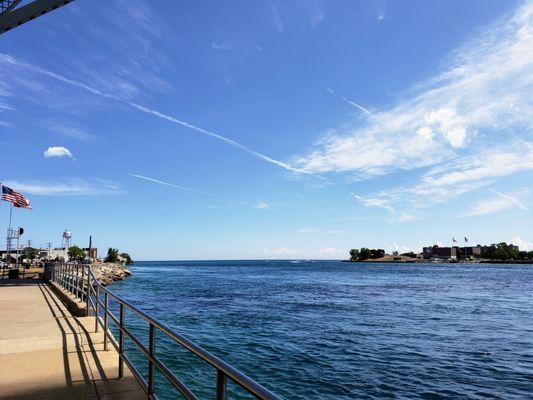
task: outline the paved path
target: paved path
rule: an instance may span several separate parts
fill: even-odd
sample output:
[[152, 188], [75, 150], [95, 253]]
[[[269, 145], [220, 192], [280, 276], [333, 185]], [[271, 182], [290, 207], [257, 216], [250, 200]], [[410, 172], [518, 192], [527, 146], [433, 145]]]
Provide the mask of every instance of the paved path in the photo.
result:
[[94, 333], [94, 317], [73, 317], [47, 285], [38, 281], [27, 280], [9, 281], [3, 279], [0, 283], [0, 399], [100, 399], [105, 400], [126, 399], [130, 400], [147, 399], [145, 394], [125, 364], [125, 379], [118, 379], [118, 355], [111, 344], [108, 351], [103, 351], [103, 332]]

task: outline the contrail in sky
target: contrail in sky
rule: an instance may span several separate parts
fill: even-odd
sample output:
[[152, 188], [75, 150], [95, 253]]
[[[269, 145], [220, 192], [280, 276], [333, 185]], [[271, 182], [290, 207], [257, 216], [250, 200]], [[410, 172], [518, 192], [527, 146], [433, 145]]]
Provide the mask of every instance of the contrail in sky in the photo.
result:
[[329, 93], [338, 97], [347, 103], [361, 111], [367, 116], [371, 115], [372, 113], [371, 111], [364, 107], [345, 97], [342, 97], [337, 94], [334, 90], [329, 87], [326, 87], [326, 91]]
[[205, 135], [207, 135], [231, 145], [251, 154], [263, 160], [276, 165], [289, 171], [311, 175], [319, 177], [318, 176], [302, 169], [296, 168], [286, 163], [279, 161], [249, 148], [233, 140], [213, 132], [207, 130], [176, 118], [141, 105], [128, 101], [127, 104], [142, 112], [150, 114], [196, 131]]
[[158, 111], [123, 99], [113, 94], [103, 92], [86, 84], [70, 79], [48, 70], [20, 61], [9, 55], [0, 53], [0, 60], [17, 66], [27, 68], [33, 71], [47, 76], [59, 81], [84, 90], [93, 94], [99, 96], [114, 100], [128, 105], [139, 111], [150, 114], [190, 129], [202, 134], [209, 136], [253, 155], [258, 158], [292, 172], [310, 175], [317, 177], [321, 177], [305, 170], [293, 167], [289, 164], [279, 161], [245, 146], [233, 140], [219, 134], [207, 130]]
[[367, 116], [371, 114], [371, 113], [369, 110], [362, 106], [344, 97], [342, 97], [342, 101], [343, 100], [354, 107], [365, 113]]
[[193, 192], [213, 197], [213, 195], [209, 193], [194, 189], [177, 185], [152, 178], [136, 174], [131, 173], [127, 175], [129, 175], [133, 177], [155, 183], [170, 187], [176, 188], [181, 190]]
[[488, 189], [492, 192], [508, 200], [513, 203], [520, 208], [524, 210], [528, 210], [529, 209], [516, 198], [510, 195], [499, 192], [493, 189]]

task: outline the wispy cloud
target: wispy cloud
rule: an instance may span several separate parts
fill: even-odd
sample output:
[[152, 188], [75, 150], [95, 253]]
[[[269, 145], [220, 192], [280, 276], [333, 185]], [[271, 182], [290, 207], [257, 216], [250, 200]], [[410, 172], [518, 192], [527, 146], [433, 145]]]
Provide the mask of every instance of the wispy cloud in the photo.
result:
[[296, 250], [290, 249], [286, 246], [281, 246], [281, 247], [271, 250], [264, 248], [263, 250], [263, 254], [267, 256], [271, 255], [278, 256], [282, 256], [301, 255], [303, 251], [299, 250]]
[[25, 194], [48, 196], [74, 196], [97, 195], [107, 195], [124, 193], [116, 185], [108, 181], [95, 179], [95, 182], [90, 182], [84, 179], [75, 178], [61, 181], [51, 181], [31, 180], [27, 181], [7, 180], [2, 183], [12, 188]]
[[382, 199], [378, 197], [365, 197], [355, 194], [353, 194], [354, 197], [365, 206], [376, 207], [382, 208], [394, 214], [395, 210], [392, 206], [390, 206], [388, 201], [386, 199]]
[[[394, 214], [399, 209], [418, 210], [430, 207], [460, 195], [492, 185], [497, 179], [517, 173], [531, 171], [533, 170], [533, 145], [522, 143], [510, 147], [505, 151], [494, 149], [479, 148], [478, 153], [470, 156], [452, 160], [432, 168], [421, 176], [418, 183], [412, 185], [396, 187], [365, 196], [357, 195], [355, 196], [363, 205], [381, 207]], [[412, 210], [406, 214], [413, 214]]]
[[51, 124], [49, 127], [50, 130], [59, 134], [65, 137], [76, 139], [82, 141], [92, 141], [97, 137], [90, 133], [89, 133], [78, 127], [66, 125], [55, 124]]
[[214, 132], [205, 129], [160, 112], [131, 102], [127, 102], [133, 107], [139, 110], [174, 123], [183, 126], [200, 133], [211, 137], [251, 154], [258, 158], [278, 166], [284, 169], [292, 172], [308, 174], [316, 176], [317, 175], [301, 169], [295, 168], [288, 164], [274, 159], [268, 156], [247, 147], [233, 140]]
[[213, 49], [218, 50], [225, 50], [223, 51], [231, 50], [233, 46], [232, 43], [226, 41], [222, 42], [218, 42], [214, 41], [211, 46]]
[[467, 212], [457, 217], [467, 217], [483, 215], [495, 213], [514, 208], [519, 208], [523, 210], [527, 210], [527, 207], [523, 205], [523, 203], [518, 200], [518, 198], [510, 194], [505, 194], [495, 190], [490, 191], [498, 196], [498, 197], [480, 201], [473, 205], [468, 212]]
[[316, 233], [320, 232], [320, 229], [316, 228], [300, 228], [296, 230], [296, 233], [301, 234], [305, 234]]
[[104, 92], [87, 84], [70, 79], [51, 71], [20, 61], [9, 55], [0, 53], [0, 62], [8, 63], [23, 68], [29, 69], [34, 72], [42, 74], [66, 84], [76, 87], [95, 95], [126, 104], [137, 110], [174, 123], [200, 133], [211, 137], [248, 153], [262, 160], [294, 173], [312, 175], [318, 177], [317, 175], [303, 169], [296, 168], [287, 163], [275, 159], [241, 144], [241, 143], [214, 132], [208, 130], [142, 105], [126, 100], [122, 97], [114, 94]]
[[434, 78], [418, 85], [408, 93], [403, 101], [391, 108], [374, 112], [364, 120], [355, 122], [355, 126], [335, 132], [330, 132], [319, 141], [310, 152], [296, 159], [296, 164], [299, 168], [315, 173], [348, 172], [362, 179], [379, 176], [398, 170], [408, 170], [435, 165], [451, 159], [477, 153], [480, 147], [490, 150], [500, 148], [502, 143], [530, 142], [533, 123], [533, 64], [530, 56], [533, 52], [533, 2], [528, 2], [511, 17], [504, 18], [488, 28], [484, 34], [453, 53], [451, 65]]
[[280, 34], [284, 33], [285, 31], [285, 26], [281, 15], [277, 6], [272, 2], [268, 2], [266, 6], [266, 14], [272, 25], [276, 31]]
[[345, 97], [342, 97], [343, 100], [355, 108], [364, 113], [368, 116], [371, 115], [371, 112], [366, 108]]
[[266, 210], [270, 209], [270, 207], [266, 202], [260, 201], [254, 205], [254, 208], [261, 210]]
[[377, 20], [380, 21], [384, 20], [386, 16], [386, 4], [385, 0], [374, 0], [374, 9], [376, 17]]
[[68, 148], [60, 146], [53, 146], [48, 148], [48, 149], [44, 151], [43, 155], [45, 158], [64, 157], [73, 158], [72, 154]]
[[336, 92], [332, 88], [328, 87], [326, 87], [326, 91], [330, 94], [340, 99], [351, 106], [359, 111], [363, 112], [365, 116], [369, 116], [373, 113], [372, 112], [363, 106], [347, 98], [342, 96], [338, 96]]
[[490, 191], [498, 195], [504, 199], [512, 203], [519, 208], [525, 210], [529, 209], [526, 206], [515, 197], [509, 194], [502, 193], [493, 189], [490, 189]]
[[194, 189], [187, 187], [177, 185], [146, 176], [135, 174], [130, 173], [129, 176], [130, 176], [143, 180], [162, 185], [182, 190], [196, 193], [208, 196], [213, 196], [212, 194], [202, 191]]

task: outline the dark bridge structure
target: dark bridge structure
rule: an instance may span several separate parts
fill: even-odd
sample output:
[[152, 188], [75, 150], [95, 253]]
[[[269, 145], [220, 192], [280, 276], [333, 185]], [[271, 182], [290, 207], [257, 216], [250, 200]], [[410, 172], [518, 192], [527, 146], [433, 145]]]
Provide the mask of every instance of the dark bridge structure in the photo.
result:
[[36, 0], [28, 2], [23, 2], [23, 0], [0, 0], [0, 34], [4, 33], [18, 26], [30, 21], [47, 13], [63, 6], [73, 1], [74, 0]]

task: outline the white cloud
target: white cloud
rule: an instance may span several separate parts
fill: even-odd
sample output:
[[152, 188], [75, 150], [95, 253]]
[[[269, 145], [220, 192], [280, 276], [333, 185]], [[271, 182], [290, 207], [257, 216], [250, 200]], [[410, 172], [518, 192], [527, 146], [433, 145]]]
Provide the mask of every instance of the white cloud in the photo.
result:
[[215, 42], [217, 41], [213, 42], [212, 43], [211, 47], [214, 49], [218, 50], [222, 50], [226, 51], [232, 49], [233, 46], [232, 43], [226, 41], [224, 42]]
[[263, 254], [265, 255], [286, 256], [294, 255], [298, 255], [302, 254], [302, 251], [298, 250], [292, 250], [285, 246], [284, 246], [271, 250], [264, 248], [263, 250]]
[[[420, 177], [418, 184], [407, 186], [401, 186], [365, 196], [354, 196], [366, 206], [375, 206], [383, 208], [393, 213], [399, 208], [416, 209], [426, 208], [446, 201], [454, 197], [491, 185], [499, 178], [522, 172], [533, 171], [533, 144], [521, 142], [513, 145], [508, 145], [505, 150], [479, 148], [476, 154], [448, 161], [432, 168]], [[504, 207], [504, 203], [512, 204], [502, 199], [497, 199], [494, 203], [484, 207]]]
[[366, 206], [383, 208], [392, 213], [394, 213], [395, 209], [389, 205], [388, 206], [388, 201], [385, 199], [381, 199], [377, 197], [365, 197], [353, 194], [356, 199], [364, 205]]
[[314, 228], [301, 228], [296, 230], [296, 233], [301, 234], [305, 234], [316, 233], [320, 232], [320, 229]]
[[262, 201], [258, 201], [254, 206], [254, 208], [262, 210], [265, 210], [270, 209], [269, 205], [266, 203]]
[[489, 214], [506, 210], [508, 209], [517, 208], [517, 207], [523, 210], [527, 210], [527, 208], [515, 197], [509, 194], [505, 194], [494, 190], [490, 190], [494, 193], [498, 195], [498, 197], [481, 201], [472, 206], [469, 211], [459, 216], [460, 217], [476, 216]]
[[177, 185], [156, 179], [145, 176], [130, 173], [129, 175], [136, 178], [147, 181], [174, 188], [179, 189], [184, 191], [188, 191], [192, 192], [209, 196], [213, 196], [211, 194], [206, 192], [186, 187]]
[[517, 245], [521, 251], [533, 251], [533, 242], [528, 242], [524, 240], [520, 237], [514, 237], [507, 241], [509, 242], [506, 243]]
[[95, 138], [95, 136], [77, 127], [69, 126], [54, 124], [49, 127], [49, 129], [62, 135], [63, 136], [83, 141], [93, 141]]
[[128, 100], [119, 92], [118, 94], [114, 93], [106, 92], [81, 82], [70, 79], [51, 71], [20, 61], [9, 55], [0, 53], [0, 64], [4, 64], [17, 67], [17, 68], [43, 75], [63, 83], [85, 91], [93, 95], [105, 98], [126, 104], [135, 109], [142, 112], [168, 121], [223, 142], [229, 145], [239, 149], [269, 163], [273, 164], [288, 171], [303, 174], [313, 175], [320, 178], [320, 177], [302, 169], [293, 167], [286, 163], [272, 158], [264, 154], [254, 150], [242, 144], [217, 133], [210, 131], [190, 123], [171, 116]]
[[386, 16], [386, 5], [385, 0], [374, 0], [374, 9], [376, 16], [376, 20], [380, 21], [384, 20]]
[[371, 115], [371, 112], [366, 108], [345, 97], [342, 97], [342, 101], [343, 100], [350, 105], [358, 110], [363, 112], [364, 114], [368, 116]]
[[322, 255], [335, 256], [336, 256], [348, 253], [344, 250], [336, 249], [337, 248], [327, 246], [318, 250], [318, 254]]
[[[403, 101], [388, 109], [374, 112], [363, 121], [356, 121], [354, 126], [327, 134], [306, 154], [296, 159], [296, 167], [314, 173], [348, 172], [362, 179], [383, 175], [398, 170], [408, 170], [435, 165], [453, 159], [460, 162], [462, 158], [478, 153], [482, 146], [484, 151], [502, 150], [502, 144], [531, 143], [531, 131], [533, 124], [533, 64], [530, 57], [533, 52], [533, 2], [527, 2], [510, 18], [502, 19], [488, 28], [484, 34], [452, 54], [453, 61], [440, 75], [413, 88]], [[515, 145], [514, 156], [521, 156]]]
[[72, 153], [66, 147], [58, 146], [53, 146], [48, 148], [48, 149], [44, 151], [43, 155], [45, 158], [60, 157], [65, 157], [72, 158]]
[[12, 180], [4, 181], [3, 184], [23, 193], [35, 195], [52, 196], [69, 196], [92, 195], [106, 195], [123, 193], [118, 186], [107, 180], [96, 179], [97, 183], [92, 183], [83, 179], [69, 179], [64, 181], [42, 181], [38, 180], [22, 181], [16, 181]]
[[266, 14], [270, 21], [272, 25], [279, 34], [281, 34], [285, 32], [285, 26], [283, 20], [279, 11], [275, 4], [271, 2], [269, 2], [268, 4], [267, 2]]
[[413, 246], [407, 246], [403, 245], [393, 244], [393, 245], [386, 248], [388, 254], [392, 253], [396, 251], [400, 254], [411, 252], [418, 253], [421, 251], [421, 248], [416, 248]]
[[502, 193], [498, 191], [491, 189], [490, 190], [490, 191], [500, 196], [513, 204], [519, 208], [526, 210], [528, 209], [524, 204], [515, 197], [509, 194]]
[[310, 24], [312, 28], [314, 28], [320, 24], [325, 18], [326, 17], [324, 13], [318, 11], [312, 15], [311, 14], [310, 20]]

